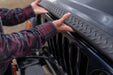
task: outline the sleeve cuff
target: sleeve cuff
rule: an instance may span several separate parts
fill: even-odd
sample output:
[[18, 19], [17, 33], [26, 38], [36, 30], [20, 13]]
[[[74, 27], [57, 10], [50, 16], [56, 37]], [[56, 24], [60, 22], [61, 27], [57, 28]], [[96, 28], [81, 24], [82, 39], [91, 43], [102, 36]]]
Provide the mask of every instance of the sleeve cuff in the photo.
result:
[[23, 8], [23, 12], [24, 12], [26, 17], [29, 18], [36, 16], [35, 15], [35, 14], [31, 5], [26, 6], [28, 7]]
[[56, 35], [57, 31], [55, 27], [52, 22], [50, 22], [48, 23], [43, 24], [35, 27], [39, 28], [38, 29], [40, 33], [40, 35], [43, 37], [41, 37], [44, 41], [44, 42], [50, 39], [54, 36]]

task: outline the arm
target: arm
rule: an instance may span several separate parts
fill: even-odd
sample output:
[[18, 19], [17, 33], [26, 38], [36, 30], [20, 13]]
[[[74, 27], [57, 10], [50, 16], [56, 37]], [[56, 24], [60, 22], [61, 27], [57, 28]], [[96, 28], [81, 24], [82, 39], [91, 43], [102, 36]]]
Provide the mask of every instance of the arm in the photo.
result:
[[54, 27], [53, 23], [47, 23], [39, 26], [36, 26], [35, 28], [28, 30], [23, 30], [17, 33], [7, 34], [0, 34], [0, 41], [1, 39], [0, 44], [0, 63], [2, 63], [12, 60], [13, 58], [20, 57], [27, 55], [33, 52], [36, 52], [32, 50], [37, 48], [38, 48], [38, 49], [42, 46], [45, 41], [49, 39], [57, 33], [55, 32], [57, 32], [55, 27]]
[[65, 15], [60, 19], [52, 22], [53, 23], [48, 23], [38, 26], [35, 27], [35, 28], [27, 30], [24, 30], [17, 33], [8, 34], [4, 34], [0, 33], [0, 63], [2, 63], [12, 60], [13, 58], [20, 57], [27, 55], [33, 52], [36, 52], [32, 50], [35, 49], [39, 49], [43, 44], [46, 40], [48, 40], [53, 37], [56, 33], [57, 32], [64, 32], [68, 31], [70, 32], [74, 32], [74, 30], [70, 27], [67, 25], [63, 23], [71, 14], [69, 13]]
[[0, 11], [0, 15], [2, 19], [3, 23], [3, 25], [9, 25], [7, 26], [14, 25], [21, 23], [34, 16], [36, 15], [34, 14], [44, 14], [49, 12], [45, 9], [37, 5], [41, 2], [41, 0], [37, 0], [33, 2], [32, 1], [31, 5], [28, 6], [22, 9], [21, 8], [11, 9], [13, 10], [5, 9], [6, 8], [2, 9], [1, 7]]
[[2, 19], [3, 25], [9, 25], [7, 26], [14, 25], [21, 23], [34, 16], [35, 16], [35, 14], [33, 10], [31, 5], [28, 6], [22, 9], [20, 8], [11, 9], [11, 10], [3, 8], [0, 9], [0, 15]]

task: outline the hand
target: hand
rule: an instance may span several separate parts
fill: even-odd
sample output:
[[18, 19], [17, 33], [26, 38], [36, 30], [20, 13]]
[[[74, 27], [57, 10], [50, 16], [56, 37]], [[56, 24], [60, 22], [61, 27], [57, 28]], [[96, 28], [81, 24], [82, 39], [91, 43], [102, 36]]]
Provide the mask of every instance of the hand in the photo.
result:
[[64, 15], [61, 19], [54, 21], [53, 22], [53, 23], [56, 28], [58, 32], [68, 32], [66, 31], [70, 32], [74, 32], [74, 30], [69, 26], [65, 24], [64, 25], [64, 21], [70, 17], [71, 15], [71, 13], [68, 13]]
[[37, 14], [44, 14], [49, 12], [45, 9], [37, 5], [41, 2], [41, 0], [37, 0], [33, 2], [32, 1], [31, 5], [36, 15]]

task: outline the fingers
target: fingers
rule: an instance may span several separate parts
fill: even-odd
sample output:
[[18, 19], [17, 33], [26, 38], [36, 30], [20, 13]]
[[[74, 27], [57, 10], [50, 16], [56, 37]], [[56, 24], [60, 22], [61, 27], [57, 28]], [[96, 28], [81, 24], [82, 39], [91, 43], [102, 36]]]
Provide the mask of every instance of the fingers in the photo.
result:
[[75, 32], [70, 26], [67, 31], [70, 32]]
[[38, 4], [42, 1], [40, 0], [36, 0], [35, 3]]
[[64, 23], [65, 29], [66, 31], [71, 32], [75, 32], [71, 27], [65, 24]]
[[[60, 20], [61, 24], [62, 23], [66, 20], [71, 16], [71, 13], [68, 13], [64, 15]], [[69, 26], [65, 24], [62, 24], [63, 28], [61, 29], [65, 28], [64, 31], [74, 32], [74, 30]]]
[[32, 5], [37, 5], [42, 1], [40, 0], [35, 0], [35, 1], [30, 4]]
[[68, 13], [64, 15], [60, 20], [63, 22], [68, 19], [71, 15], [71, 13]]

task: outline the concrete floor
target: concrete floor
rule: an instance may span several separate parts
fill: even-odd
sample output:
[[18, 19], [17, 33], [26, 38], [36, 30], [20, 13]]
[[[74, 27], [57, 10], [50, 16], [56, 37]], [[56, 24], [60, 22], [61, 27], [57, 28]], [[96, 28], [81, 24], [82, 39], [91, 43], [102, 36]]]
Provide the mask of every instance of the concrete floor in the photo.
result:
[[[33, 1], [35, 0], [0, 0], [0, 8], [6, 8], [10, 9], [19, 8], [23, 8], [28, 5]], [[27, 23], [23, 23], [18, 25], [11, 27], [13, 26], [10, 27], [6, 26], [2, 27], [4, 28], [4, 32], [6, 33], [17, 32], [21, 30], [25, 29], [25, 24]]]

